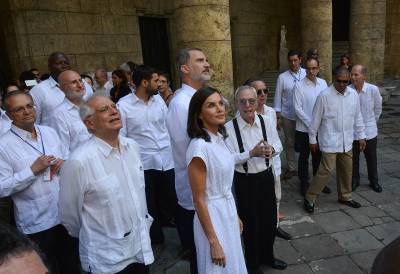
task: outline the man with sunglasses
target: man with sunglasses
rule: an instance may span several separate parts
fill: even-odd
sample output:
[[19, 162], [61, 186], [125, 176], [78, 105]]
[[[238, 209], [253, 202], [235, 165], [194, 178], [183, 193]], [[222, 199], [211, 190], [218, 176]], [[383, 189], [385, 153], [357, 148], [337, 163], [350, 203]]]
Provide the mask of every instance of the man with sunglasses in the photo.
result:
[[[293, 99], [296, 116], [295, 150], [299, 152], [298, 165], [298, 175], [300, 183], [301, 194], [304, 196], [309, 186], [308, 162], [310, 154], [308, 131], [312, 120], [312, 113], [314, 106], [316, 100], [321, 91], [325, 90], [327, 87], [326, 81], [316, 76], [319, 74], [319, 61], [314, 58], [310, 58], [305, 61], [306, 77], [296, 86]], [[315, 153], [312, 153], [312, 159], [313, 175], [315, 175], [318, 169], [321, 157], [320, 150]], [[323, 191], [325, 193], [331, 193], [330, 189], [326, 186]]]
[[[352, 199], [352, 149], [353, 139], [359, 140], [360, 150], [363, 151], [366, 145], [365, 140], [364, 125], [360, 110], [360, 104], [358, 96], [355, 90], [347, 86], [350, 79], [349, 71], [342, 67], [335, 70], [334, 83], [329, 87], [321, 92], [317, 99], [313, 110], [311, 123], [309, 127], [309, 135], [310, 149], [312, 153], [316, 153], [319, 149], [322, 153], [321, 162], [306, 194], [303, 207], [308, 213], [314, 213], [314, 205], [317, 198], [330, 179], [331, 173], [336, 166], [338, 195], [338, 202], [354, 208], [358, 208], [362, 205]], [[317, 141], [317, 132], [318, 134], [318, 144]]]
[[140, 150], [138, 144], [130, 138], [126, 138], [119, 135], [122, 124], [120, 114], [115, 104], [107, 97], [94, 95], [80, 107], [80, 115], [92, 137], [74, 151], [66, 162], [61, 172], [59, 211], [61, 221], [72, 237], [79, 237], [79, 250], [82, 267], [84, 271], [95, 274], [116, 273], [145, 274], [149, 273], [149, 266], [154, 260], [149, 234], [152, 218], [147, 211], [143, 167], [140, 158]]
[[[276, 112], [273, 108], [266, 105], [266, 102], [268, 95], [269, 90], [266, 85], [264, 81], [260, 79], [248, 79], [245, 84], [249, 85], [255, 89], [257, 93], [257, 103], [256, 112], [269, 118], [271, 125], [276, 128], [277, 126]], [[293, 237], [279, 226], [279, 213], [280, 203], [282, 195], [281, 186], [281, 164], [280, 153], [276, 153], [273, 157], [272, 166], [273, 164], [273, 173], [275, 182], [274, 186], [277, 205], [277, 227], [276, 236], [277, 236], [286, 240], [289, 240]]]

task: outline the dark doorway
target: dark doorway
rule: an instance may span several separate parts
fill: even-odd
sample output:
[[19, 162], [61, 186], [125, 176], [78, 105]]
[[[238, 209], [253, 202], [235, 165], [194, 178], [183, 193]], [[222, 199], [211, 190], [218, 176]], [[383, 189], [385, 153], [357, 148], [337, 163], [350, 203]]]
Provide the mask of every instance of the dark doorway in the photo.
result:
[[164, 71], [170, 74], [171, 65], [170, 60], [169, 44], [167, 32], [167, 19], [163, 18], [145, 17], [139, 17], [140, 33], [142, 48], [143, 60], [144, 64], [145, 64]]
[[333, 2], [332, 0], [333, 10], [333, 17], [332, 40], [335, 41], [348, 41], [349, 39], [349, 35], [350, 13], [350, 2], [352, 1], [346, 0], [334, 0]]

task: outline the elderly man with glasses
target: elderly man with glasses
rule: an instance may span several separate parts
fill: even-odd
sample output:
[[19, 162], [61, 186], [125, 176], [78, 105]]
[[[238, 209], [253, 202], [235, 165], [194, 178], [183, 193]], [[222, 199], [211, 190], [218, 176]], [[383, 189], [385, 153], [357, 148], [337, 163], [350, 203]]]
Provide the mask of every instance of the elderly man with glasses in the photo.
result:
[[[322, 153], [321, 162], [306, 194], [303, 207], [308, 213], [314, 213], [314, 204], [318, 196], [327, 184], [334, 169], [336, 166], [338, 195], [338, 202], [354, 208], [358, 208], [362, 205], [352, 199], [351, 195], [352, 191], [352, 150], [353, 138], [359, 140], [360, 150], [363, 151], [366, 146], [363, 120], [361, 115], [359, 98], [355, 90], [347, 86], [350, 78], [349, 71], [345, 68], [339, 68], [335, 71], [334, 82], [335, 83], [320, 93], [313, 108], [312, 119], [308, 132], [309, 132], [310, 152], [315, 153], [320, 149]], [[317, 141], [317, 132], [318, 134], [318, 144]]]
[[240, 86], [235, 93], [235, 102], [240, 114], [226, 124], [227, 136], [226, 143], [231, 152], [235, 154], [235, 161], [234, 186], [237, 203], [238, 213], [244, 225], [243, 236], [246, 262], [249, 273], [263, 274], [260, 265], [268, 265], [276, 269], [286, 269], [286, 263], [274, 257], [273, 246], [277, 229], [277, 215], [276, 200], [274, 188], [274, 178], [272, 168], [272, 157], [282, 152], [282, 146], [275, 126], [267, 116], [256, 114], [257, 94], [254, 88], [249, 86]]

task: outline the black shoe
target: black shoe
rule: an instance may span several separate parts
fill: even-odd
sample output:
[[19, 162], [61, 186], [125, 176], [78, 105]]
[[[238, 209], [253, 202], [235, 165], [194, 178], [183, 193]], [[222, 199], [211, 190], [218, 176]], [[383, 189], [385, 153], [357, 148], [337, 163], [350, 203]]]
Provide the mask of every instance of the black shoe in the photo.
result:
[[346, 201], [340, 200], [337, 201], [340, 203], [346, 205], [353, 208], [360, 208], [361, 206], [361, 204], [353, 200]]
[[308, 212], [309, 213], [313, 213], [314, 211], [314, 203], [309, 202], [307, 199], [304, 199], [304, 203], [303, 206], [304, 210]]
[[378, 193], [382, 192], [382, 187], [377, 183], [371, 183], [370, 186], [374, 191]]
[[330, 188], [327, 186], [326, 185], [322, 191], [322, 192], [326, 194], [330, 194], [332, 192]]
[[283, 270], [287, 268], [287, 264], [283, 261], [275, 258], [275, 259], [272, 260], [269, 265], [270, 266], [275, 269], [282, 270]]
[[359, 187], [360, 183], [358, 182], [352, 182], [352, 191], [354, 191]]
[[276, 236], [286, 240], [290, 240], [292, 237], [291, 235], [282, 229], [283, 228], [278, 227], [276, 231]]

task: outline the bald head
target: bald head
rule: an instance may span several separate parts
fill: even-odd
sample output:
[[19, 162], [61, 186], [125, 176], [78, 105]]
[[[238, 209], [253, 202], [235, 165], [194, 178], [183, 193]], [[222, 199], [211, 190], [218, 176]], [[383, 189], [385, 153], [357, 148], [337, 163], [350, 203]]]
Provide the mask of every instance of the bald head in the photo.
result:
[[351, 79], [352, 83], [356, 90], [360, 92], [362, 89], [365, 81], [366, 73], [366, 69], [364, 66], [357, 64], [358, 65], [354, 65], [351, 70]]
[[59, 86], [62, 91], [64, 92], [66, 97], [70, 100], [74, 102], [75, 101], [80, 101], [84, 94], [85, 93], [83, 81], [81, 77], [77, 72], [71, 70], [67, 70], [62, 72], [61, 72], [58, 77]]

